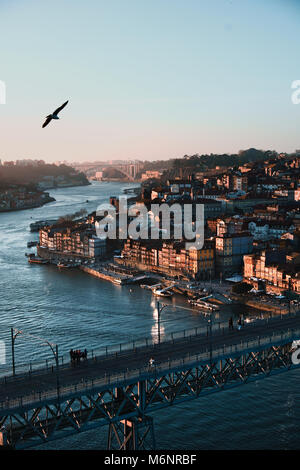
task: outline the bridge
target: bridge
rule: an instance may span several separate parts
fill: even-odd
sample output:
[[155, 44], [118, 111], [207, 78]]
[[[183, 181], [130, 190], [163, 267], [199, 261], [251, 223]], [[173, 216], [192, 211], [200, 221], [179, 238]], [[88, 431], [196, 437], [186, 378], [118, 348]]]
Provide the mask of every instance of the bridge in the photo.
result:
[[[10, 373], [0, 377], [0, 443], [18, 448], [36, 447], [49, 441], [96, 428], [108, 427], [108, 449], [151, 449], [156, 448], [153, 417], [159, 410], [215, 392], [238, 386], [298, 367], [297, 361], [292, 361], [293, 342], [300, 338], [300, 315], [296, 313], [245, 323], [241, 329], [230, 329], [228, 323], [211, 323], [206, 327], [169, 334], [162, 342], [156, 342], [152, 339], [144, 339], [125, 345], [119, 345], [89, 354], [89, 358], [77, 364], [63, 358], [52, 362], [48, 360], [46, 365], [32, 363], [25, 367], [17, 367], [15, 376]], [[154, 366], [149, 366], [149, 358], [155, 358]]]
[[72, 166], [79, 171], [84, 172], [87, 176], [92, 177], [98, 172], [103, 172], [106, 170], [114, 169], [121, 173], [130, 181], [135, 181], [136, 176], [143, 167], [142, 162], [138, 161], [124, 161], [123, 163], [113, 164], [108, 165], [108, 163], [104, 164], [100, 162], [86, 163], [75, 165]]

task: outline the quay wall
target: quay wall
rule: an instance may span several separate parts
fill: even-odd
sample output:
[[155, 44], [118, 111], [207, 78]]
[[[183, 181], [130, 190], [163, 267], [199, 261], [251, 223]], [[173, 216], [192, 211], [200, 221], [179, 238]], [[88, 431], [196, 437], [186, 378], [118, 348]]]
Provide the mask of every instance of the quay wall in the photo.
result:
[[247, 297], [242, 296], [238, 296], [234, 295], [236, 296], [232, 296], [233, 299], [238, 301], [239, 303], [256, 309], [257, 310], [272, 312], [276, 314], [284, 314], [289, 313], [289, 308], [287, 305], [283, 305], [265, 302], [247, 298]]
[[124, 280], [128, 278], [124, 276], [118, 274], [118, 275], [113, 274], [105, 273], [102, 272], [86, 266], [80, 266], [79, 269], [89, 274], [99, 278], [102, 279], [112, 282], [113, 282], [117, 279], [118, 279]]
[[42, 258], [50, 261], [50, 263], [55, 263], [59, 261], [70, 261], [68, 260], [77, 261], [84, 261], [90, 259], [87, 257], [79, 254], [65, 253], [50, 250], [46, 247], [42, 247], [38, 245], [37, 248], [37, 255]]

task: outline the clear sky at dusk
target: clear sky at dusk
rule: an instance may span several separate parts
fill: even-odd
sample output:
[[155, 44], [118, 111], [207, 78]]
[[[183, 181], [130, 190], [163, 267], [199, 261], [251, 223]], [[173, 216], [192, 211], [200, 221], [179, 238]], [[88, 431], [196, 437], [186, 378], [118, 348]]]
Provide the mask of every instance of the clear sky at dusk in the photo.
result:
[[[39, 0], [0, 0], [0, 80], [5, 81], [7, 89], [6, 105], [0, 105], [0, 158], [4, 160], [23, 158], [42, 158], [49, 161], [61, 160], [162, 159], [197, 153], [233, 153], [249, 147], [290, 151], [300, 148], [300, 105], [291, 104], [291, 82], [300, 79], [299, 46], [300, 42], [300, 0]], [[68, 99], [70, 104], [61, 112], [61, 119], [42, 129], [43, 118]]]

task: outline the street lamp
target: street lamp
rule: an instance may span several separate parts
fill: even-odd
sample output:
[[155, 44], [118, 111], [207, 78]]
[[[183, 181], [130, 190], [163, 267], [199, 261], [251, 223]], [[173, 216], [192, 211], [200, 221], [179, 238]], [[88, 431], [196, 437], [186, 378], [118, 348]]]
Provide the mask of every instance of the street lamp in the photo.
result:
[[[56, 364], [56, 372], [57, 390], [57, 396], [59, 399], [59, 390], [60, 386], [59, 381], [59, 362], [58, 349], [58, 345], [56, 344], [51, 343], [47, 340], [44, 340], [45, 342], [50, 348], [54, 356]], [[55, 345], [55, 350], [54, 348]]]
[[23, 331], [12, 328], [11, 329], [11, 336], [12, 354], [12, 361], [13, 375], [15, 375], [15, 361], [14, 346], [16, 339], [19, 334], [22, 334], [22, 332]]
[[208, 320], [210, 332], [209, 334], [210, 336], [210, 364], [212, 361], [212, 320], [211, 315]]
[[14, 328], [11, 328], [11, 332], [12, 354], [12, 358], [13, 376], [15, 376], [15, 343], [17, 336], [21, 334], [38, 339], [44, 342], [40, 344], [45, 344], [49, 346], [54, 356], [56, 365], [57, 383], [57, 394], [59, 397], [59, 362], [58, 349], [58, 345], [50, 342], [49, 341], [39, 337]]
[[161, 308], [160, 305], [159, 301], [157, 301], [156, 304], [156, 306], [158, 314], [158, 340], [160, 345], [160, 323], [161, 313], [164, 308], [168, 306], [167, 304], [162, 304]]

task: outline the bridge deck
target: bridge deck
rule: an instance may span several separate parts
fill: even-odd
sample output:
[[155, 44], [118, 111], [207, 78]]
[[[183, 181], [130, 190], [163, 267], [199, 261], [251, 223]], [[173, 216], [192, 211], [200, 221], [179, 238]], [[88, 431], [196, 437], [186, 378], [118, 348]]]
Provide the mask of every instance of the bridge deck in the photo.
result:
[[[220, 358], [220, 350], [228, 355], [237, 351], [256, 350], [260, 340], [264, 345], [264, 341], [280, 341], [280, 335], [289, 333], [292, 339], [300, 338], [300, 315], [281, 317], [276, 317], [268, 321], [259, 321], [252, 324], [246, 324], [240, 331], [227, 329], [213, 332], [212, 336], [196, 335], [176, 340], [122, 352], [117, 354], [89, 359], [77, 364], [67, 364], [59, 367], [59, 381], [61, 396], [76, 385], [79, 389], [84, 386], [94, 387], [95, 383], [100, 384], [113, 384], [116, 379], [129, 380], [140, 373], [153, 374], [153, 370], [148, 369], [149, 358], [154, 357], [157, 367], [163, 366], [164, 370], [182, 367], [183, 361], [186, 366], [196, 358], [208, 362], [210, 357], [214, 359]], [[49, 397], [49, 391], [53, 390], [53, 396], [56, 397], [57, 381], [57, 375], [55, 370], [41, 369], [30, 374], [22, 374], [0, 380], [0, 411], [16, 406], [15, 401], [22, 399], [25, 403], [33, 400], [33, 396], [40, 399], [42, 394]]]

